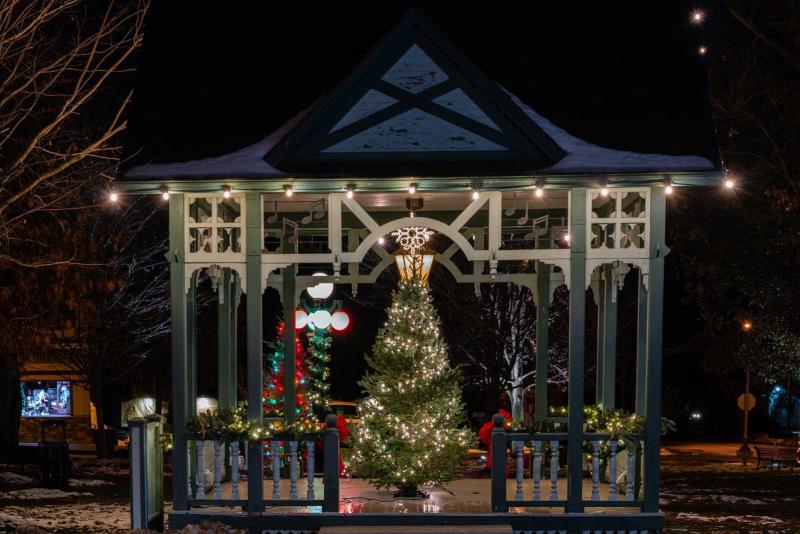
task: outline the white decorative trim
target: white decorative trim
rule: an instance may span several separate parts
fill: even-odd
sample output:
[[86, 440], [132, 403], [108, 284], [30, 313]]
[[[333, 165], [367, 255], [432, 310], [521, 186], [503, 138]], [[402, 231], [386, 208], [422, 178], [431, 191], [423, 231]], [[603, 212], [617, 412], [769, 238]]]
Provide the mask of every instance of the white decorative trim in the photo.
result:
[[191, 278], [195, 272], [207, 269], [213, 266], [217, 266], [221, 268], [229, 268], [236, 272], [241, 281], [241, 290], [245, 293], [246, 285], [246, 264], [237, 262], [228, 262], [206, 261], [199, 262], [193, 261], [184, 263], [184, 276], [186, 281], [185, 290], [188, 293], [191, 281]]

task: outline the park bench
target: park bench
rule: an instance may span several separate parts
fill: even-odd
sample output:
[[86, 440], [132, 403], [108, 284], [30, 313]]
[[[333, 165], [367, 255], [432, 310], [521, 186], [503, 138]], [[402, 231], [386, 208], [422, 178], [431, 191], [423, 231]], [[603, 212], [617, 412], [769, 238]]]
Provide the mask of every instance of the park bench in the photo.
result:
[[771, 469], [779, 470], [781, 466], [788, 466], [792, 471], [797, 464], [798, 458], [797, 446], [787, 445], [776, 445], [768, 445], [754, 446], [757, 458], [757, 464], [756, 469], [759, 469], [763, 464]]

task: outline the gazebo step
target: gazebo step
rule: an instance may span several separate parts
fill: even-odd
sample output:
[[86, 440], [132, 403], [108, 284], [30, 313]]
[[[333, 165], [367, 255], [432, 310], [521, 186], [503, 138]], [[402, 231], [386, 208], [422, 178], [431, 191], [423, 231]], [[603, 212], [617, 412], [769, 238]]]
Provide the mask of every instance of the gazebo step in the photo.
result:
[[513, 531], [511, 525], [443, 525], [439, 526], [393, 525], [379, 525], [374, 526], [347, 526], [323, 527], [319, 530], [319, 534], [461, 534], [512, 534]]

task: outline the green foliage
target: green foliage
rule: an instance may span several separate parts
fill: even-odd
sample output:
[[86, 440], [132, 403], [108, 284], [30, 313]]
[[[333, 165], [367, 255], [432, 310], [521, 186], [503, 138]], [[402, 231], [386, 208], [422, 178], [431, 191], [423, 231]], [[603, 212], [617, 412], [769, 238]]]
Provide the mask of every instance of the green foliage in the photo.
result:
[[315, 433], [321, 429], [321, 425], [315, 421], [299, 420], [290, 425], [284, 425], [282, 421], [275, 421], [259, 424], [247, 418], [247, 408], [244, 404], [234, 408], [213, 409], [202, 413], [190, 419], [187, 424], [187, 432], [197, 439], [217, 439], [221, 440], [232, 439], [268, 439], [277, 436], [308, 434]]
[[439, 319], [426, 286], [420, 280], [402, 281], [394, 294], [387, 322], [379, 332], [371, 356], [366, 358], [371, 369], [360, 383], [369, 397], [360, 404], [361, 421], [351, 437], [352, 453], [348, 463], [355, 474], [368, 479], [378, 488], [412, 488], [420, 484], [441, 485], [453, 478], [454, 471], [464, 457], [472, 437], [471, 433], [460, 425], [465, 421], [461, 399], [461, 372], [449, 366], [446, 346], [439, 333]]

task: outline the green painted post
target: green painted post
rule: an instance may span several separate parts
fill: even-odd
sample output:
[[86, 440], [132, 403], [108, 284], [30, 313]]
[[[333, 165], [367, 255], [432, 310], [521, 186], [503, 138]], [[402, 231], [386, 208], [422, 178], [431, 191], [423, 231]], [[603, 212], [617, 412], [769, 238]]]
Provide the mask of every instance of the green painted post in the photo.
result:
[[218, 396], [219, 408], [231, 408], [235, 406], [235, 402], [231, 398], [231, 389], [230, 385], [231, 379], [230, 372], [231, 346], [230, 341], [231, 331], [230, 324], [231, 316], [230, 312], [231, 304], [231, 268], [223, 268], [222, 280], [218, 283], [218, 320], [217, 324], [218, 346]]
[[184, 194], [172, 194], [169, 200], [169, 249], [167, 256], [170, 269], [172, 394], [171, 410], [173, 421], [173, 509], [180, 511], [188, 510], [188, 490], [187, 485], [188, 469], [186, 426], [188, 414], [188, 383], [187, 308], [185, 266], [185, 236], [184, 227], [185, 217]]
[[[248, 418], [255, 421], [259, 424], [263, 424], [263, 358], [262, 345], [263, 341], [262, 328], [262, 258], [263, 232], [262, 228], [263, 210], [260, 193], [246, 193], [246, 227], [245, 238], [246, 242], [247, 344], [247, 378]], [[263, 512], [263, 463], [261, 441], [251, 439], [248, 443], [247, 513], [256, 513]]]
[[605, 340], [604, 338], [606, 330], [605, 325], [606, 309], [605, 288], [606, 284], [603, 275], [603, 270], [602, 266], [599, 272], [595, 272], [593, 276], [597, 276], [596, 291], [593, 292], [597, 306], [596, 349], [596, 367], [595, 384], [596, 396], [595, 403], [600, 407], [603, 402], [603, 391], [604, 381], [603, 379], [605, 358], [604, 354], [605, 346]]
[[190, 277], [186, 301], [187, 315], [187, 367], [189, 379], [187, 385], [187, 392], [188, 400], [187, 402], [188, 412], [190, 416], [196, 415], [197, 383], [197, 336], [196, 301], [198, 272], [193, 272]]
[[615, 290], [612, 265], [606, 263], [603, 267], [603, 275], [605, 280], [603, 293], [605, 305], [604, 322], [603, 347], [602, 398], [601, 406], [606, 410], [615, 409], [616, 371], [617, 320], [618, 307], [614, 294]]
[[284, 321], [284, 416], [286, 424], [290, 424], [295, 420], [296, 400], [295, 394], [296, 362], [295, 345], [296, 327], [294, 318], [295, 302], [295, 293], [296, 281], [294, 264], [283, 269], [283, 299]]
[[637, 329], [636, 377], [635, 404], [635, 414], [640, 415], [645, 415], [646, 373], [647, 335], [647, 312], [648, 302], [647, 288], [644, 283], [644, 277], [640, 269], [638, 279], [638, 295], [637, 304], [638, 308]]
[[238, 343], [237, 339], [238, 333], [238, 308], [241, 298], [241, 280], [235, 271], [231, 271], [232, 278], [231, 285], [230, 330], [230, 370], [229, 372], [232, 404], [235, 408], [238, 404]]
[[567, 452], [568, 472], [566, 513], [583, 513], [582, 494], [582, 458], [584, 391], [585, 311], [586, 263], [586, 188], [574, 188], [569, 193], [570, 247], [569, 280], [570, 284], [569, 307], [568, 420], [568, 448]]
[[323, 434], [324, 451], [323, 480], [324, 495], [323, 496], [323, 512], [339, 512], [340, 481], [339, 476], [340, 438], [337, 426], [338, 418], [335, 414], [328, 414], [325, 420], [326, 428]]
[[491, 508], [493, 513], [507, 513], [509, 508], [507, 503], [506, 482], [506, 459], [507, 443], [506, 432], [504, 428], [505, 421], [503, 415], [498, 413], [493, 416], [492, 420], [494, 427], [491, 433], [491, 443], [492, 447], [491, 456], [492, 463], [491, 476]]
[[550, 266], [539, 260], [537, 270], [537, 289], [538, 295], [537, 310], [536, 343], [536, 357], [535, 410], [534, 416], [536, 421], [545, 421], [547, 417], [547, 403], [548, 391], [547, 386], [548, 364], [549, 332]]
[[643, 512], [659, 512], [659, 488], [661, 412], [661, 378], [662, 354], [664, 259], [667, 250], [665, 240], [666, 208], [664, 187], [653, 187], [650, 191], [651, 196], [650, 215], [650, 253], [648, 283], [647, 315], [648, 319], [647, 338], [646, 403], [644, 466], [644, 483], [645, 487]]

